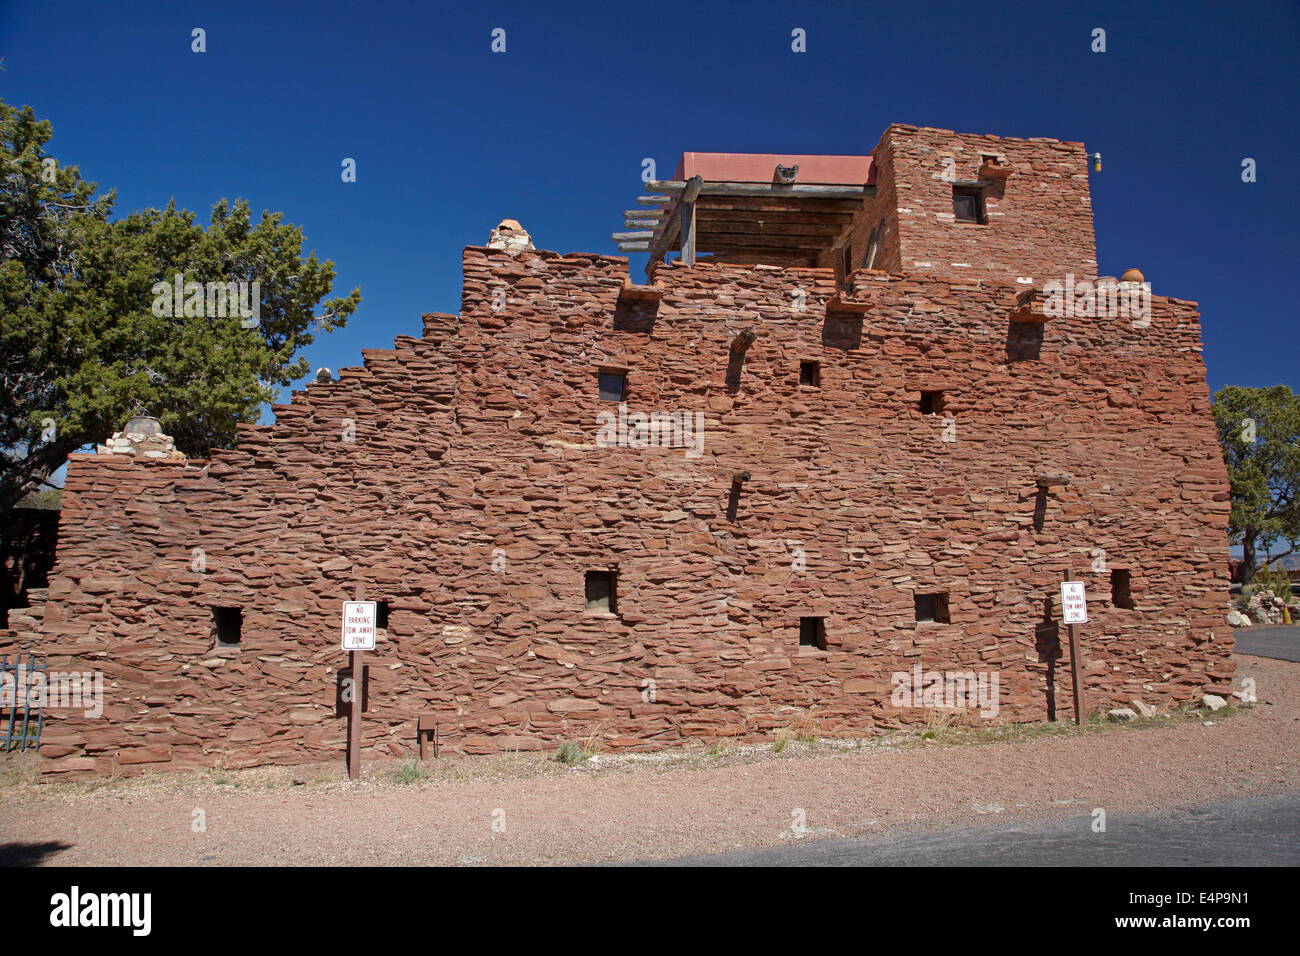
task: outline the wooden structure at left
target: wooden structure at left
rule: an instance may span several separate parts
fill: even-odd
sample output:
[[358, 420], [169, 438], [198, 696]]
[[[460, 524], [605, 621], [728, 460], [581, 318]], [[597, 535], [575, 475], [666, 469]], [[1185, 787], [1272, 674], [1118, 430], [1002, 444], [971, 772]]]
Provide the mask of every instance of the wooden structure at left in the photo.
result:
[[829, 251], [843, 245], [866, 198], [875, 196], [874, 165], [871, 156], [820, 156], [768, 154], [685, 153], [672, 180], [647, 182], [648, 194], [636, 200], [644, 208], [624, 211], [626, 231], [611, 234], [620, 252], [649, 252], [647, 274], [671, 252], [679, 252], [682, 264], [693, 265], [698, 254], [708, 254], [713, 261], [813, 266]]

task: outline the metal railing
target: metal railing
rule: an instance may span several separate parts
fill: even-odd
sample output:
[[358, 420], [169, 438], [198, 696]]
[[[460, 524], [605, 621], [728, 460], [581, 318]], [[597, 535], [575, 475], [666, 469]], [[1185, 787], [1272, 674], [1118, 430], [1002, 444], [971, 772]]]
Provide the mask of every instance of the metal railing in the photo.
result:
[[[11, 662], [9, 655], [0, 655], [0, 718], [6, 726], [3, 743], [3, 752], [25, 751], [30, 747], [37, 749], [43, 725], [44, 693], [32, 694], [38, 673], [40, 684], [44, 686], [47, 669], [46, 661], [37, 662], [36, 655], [29, 654], [24, 665], [22, 654], [16, 654]], [[7, 710], [7, 721], [3, 718]]]

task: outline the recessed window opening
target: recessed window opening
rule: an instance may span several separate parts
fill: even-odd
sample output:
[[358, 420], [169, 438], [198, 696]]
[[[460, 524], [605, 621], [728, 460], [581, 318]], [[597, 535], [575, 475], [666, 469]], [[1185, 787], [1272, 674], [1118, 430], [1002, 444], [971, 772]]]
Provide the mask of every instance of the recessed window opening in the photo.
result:
[[965, 222], [985, 224], [986, 220], [983, 195], [981, 189], [977, 187], [953, 186], [953, 208], [955, 220], [959, 222]]
[[919, 408], [921, 413], [927, 415], [937, 415], [943, 413], [945, 407], [943, 391], [922, 391], [920, 399]]
[[598, 375], [598, 382], [599, 400], [620, 403], [625, 400], [626, 386], [626, 372], [600, 371]]
[[852, 263], [852, 248], [851, 243], [846, 243], [841, 250], [841, 267], [844, 280], [847, 281], [853, 268]]
[[611, 571], [587, 571], [585, 581], [586, 608], [589, 610], [616, 613], [616, 573]]
[[827, 649], [825, 625], [825, 618], [820, 616], [800, 617], [800, 632], [799, 643], [801, 647], [813, 647], [823, 650]]
[[944, 592], [936, 593], [914, 594], [915, 610], [915, 619], [917, 623], [949, 623], [948, 593]]
[[242, 627], [242, 610], [237, 607], [212, 607], [213, 630], [218, 648], [237, 648], [241, 647]]
[[1111, 569], [1112, 602], [1113, 608], [1134, 609], [1134, 604], [1131, 592], [1131, 571], [1124, 569]]
[[389, 625], [389, 613], [390, 609], [387, 601], [376, 601], [376, 629], [387, 629]]
[[820, 363], [815, 361], [800, 361], [800, 385], [816, 387], [820, 387]]

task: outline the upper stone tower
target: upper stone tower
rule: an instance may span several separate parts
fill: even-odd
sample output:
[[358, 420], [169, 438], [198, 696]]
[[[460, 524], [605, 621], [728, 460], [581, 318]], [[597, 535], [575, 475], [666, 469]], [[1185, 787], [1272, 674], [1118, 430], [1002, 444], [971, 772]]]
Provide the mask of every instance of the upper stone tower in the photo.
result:
[[830, 267], [840, 279], [862, 268], [898, 273], [933, 272], [1039, 285], [1054, 279], [1096, 277], [1097, 267], [1088, 176], [1088, 158], [1083, 144], [1046, 139], [1017, 139], [893, 124], [869, 156], [818, 156], [783, 154], [685, 153], [672, 180], [647, 183], [650, 194], [637, 199], [644, 208], [623, 213], [630, 231], [613, 234], [622, 252], [650, 252], [649, 272], [673, 250], [689, 265], [698, 254], [716, 261]]
[[893, 272], [935, 272], [1041, 283], [1073, 274], [1079, 279], [1098, 275], [1086, 151], [1083, 143], [964, 134], [943, 130], [895, 125], [888, 128], [874, 151], [878, 195], [864, 207], [864, 219], [855, 231], [855, 250], [868, 247], [871, 228], [883, 235], [876, 267]]

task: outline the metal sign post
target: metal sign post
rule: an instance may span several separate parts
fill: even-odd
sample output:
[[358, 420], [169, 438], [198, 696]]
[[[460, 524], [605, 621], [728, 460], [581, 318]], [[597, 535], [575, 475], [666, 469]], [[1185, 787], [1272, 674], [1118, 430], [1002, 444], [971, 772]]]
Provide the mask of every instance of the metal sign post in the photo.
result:
[[361, 601], [365, 589], [358, 587], [357, 600], [344, 603], [342, 618], [342, 648], [349, 653], [352, 681], [348, 752], [347, 762], [350, 779], [358, 779], [360, 775], [361, 726], [364, 691], [364, 651], [374, 650], [377, 612], [377, 602]]
[[1063, 620], [1069, 627], [1070, 656], [1073, 688], [1075, 723], [1081, 725], [1084, 706], [1080, 667], [1077, 625], [1087, 621], [1085, 588], [1083, 582], [1074, 580], [1072, 569], [1067, 569], [1061, 589]]

